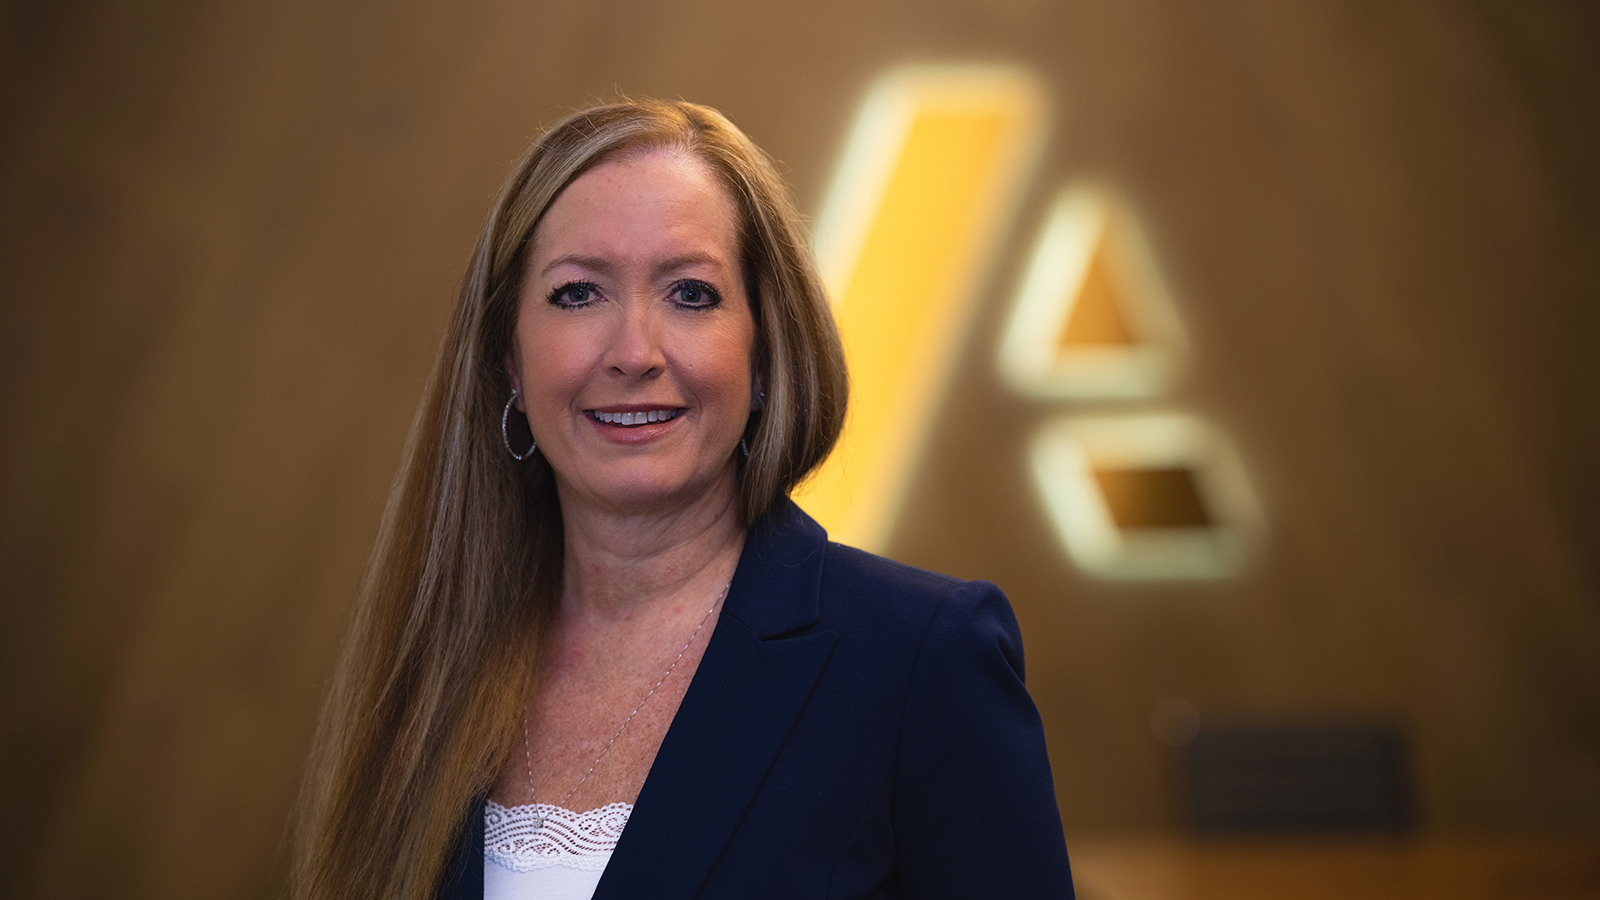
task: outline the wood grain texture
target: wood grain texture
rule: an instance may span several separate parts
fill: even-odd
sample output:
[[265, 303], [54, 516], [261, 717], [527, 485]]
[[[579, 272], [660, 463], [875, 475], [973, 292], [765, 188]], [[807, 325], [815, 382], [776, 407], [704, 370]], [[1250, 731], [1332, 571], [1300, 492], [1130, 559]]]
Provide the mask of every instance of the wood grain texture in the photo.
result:
[[[1161, 697], [1184, 696], [1206, 716], [1392, 715], [1410, 727], [1425, 824], [1435, 828], [1600, 832], [1600, 203], [1600, 16], [1581, 2], [1040, 2], [1033, 0], [826, 2], [360, 3], [35, 0], [0, 5], [0, 626], [0, 756], [6, 771], [0, 826], [0, 895], [43, 897], [271, 897], [281, 892], [283, 823], [340, 633], [459, 276], [495, 186], [542, 121], [613, 90], [692, 99], [722, 108], [784, 164], [804, 209], [816, 213], [858, 97], [885, 66], [902, 61], [1008, 59], [1037, 69], [1053, 90], [1058, 124], [1036, 183], [986, 292], [891, 547], [905, 561], [999, 583], [1013, 599], [1027, 639], [1030, 685], [1047, 723], [1063, 816], [1071, 830], [1160, 830], [1173, 824], [1168, 756], [1147, 722]], [[1013, 396], [993, 373], [1000, 325], [1035, 230], [1059, 185], [1090, 174], [1124, 187], [1154, 242], [1194, 348], [1173, 405], [1211, 417], [1238, 443], [1266, 509], [1269, 545], [1248, 577], [1213, 586], [1112, 587], [1077, 575], [1058, 546], [1028, 481], [1023, 449], [1036, 424], [1065, 407]]]

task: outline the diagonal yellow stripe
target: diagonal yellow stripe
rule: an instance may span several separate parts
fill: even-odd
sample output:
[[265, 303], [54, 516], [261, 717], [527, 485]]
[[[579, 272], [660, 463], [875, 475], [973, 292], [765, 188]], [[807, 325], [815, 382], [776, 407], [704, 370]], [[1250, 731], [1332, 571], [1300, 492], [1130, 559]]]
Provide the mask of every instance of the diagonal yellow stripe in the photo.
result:
[[1045, 131], [1045, 105], [1036, 80], [1012, 69], [976, 66], [903, 70], [885, 77], [868, 97], [818, 234], [819, 249], [833, 294], [852, 379], [851, 410], [839, 448], [820, 473], [796, 492], [796, 500], [843, 542], [881, 551], [959, 351], [981, 280], [1031, 170]]

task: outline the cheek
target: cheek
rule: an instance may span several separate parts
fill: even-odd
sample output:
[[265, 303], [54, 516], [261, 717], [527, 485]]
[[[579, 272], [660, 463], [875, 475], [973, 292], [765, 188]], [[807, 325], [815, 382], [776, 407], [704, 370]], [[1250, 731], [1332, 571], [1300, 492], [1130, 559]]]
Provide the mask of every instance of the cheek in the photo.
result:
[[585, 371], [588, 363], [581, 351], [582, 344], [560, 333], [559, 329], [538, 326], [530, 323], [519, 329], [519, 346], [522, 352], [522, 365], [524, 376], [532, 388], [548, 393], [570, 383]]
[[714, 379], [729, 402], [738, 404], [741, 408], [747, 407], [753, 373], [753, 337], [739, 328], [734, 334], [728, 335], [711, 357], [714, 361], [714, 372], [707, 372]]

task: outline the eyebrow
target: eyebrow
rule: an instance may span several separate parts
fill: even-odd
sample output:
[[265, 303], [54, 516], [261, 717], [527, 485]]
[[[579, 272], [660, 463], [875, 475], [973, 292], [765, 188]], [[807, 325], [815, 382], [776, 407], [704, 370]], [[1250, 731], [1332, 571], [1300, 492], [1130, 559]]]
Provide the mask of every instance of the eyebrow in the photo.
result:
[[[565, 265], [571, 265], [605, 275], [614, 274], [616, 267], [611, 261], [603, 257], [586, 256], [579, 254], [567, 254], [550, 261], [541, 271], [541, 275], [547, 275], [556, 268]], [[655, 267], [655, 275], [671, 273], [697, 265], [708, 265], [726, 269], [725, 262], [713, 254], [697, 251], [671, 257]]]
[[692, 252], [670, 258], [657, 267], [657, 273], [668, 273], [673, 272], [696, 265], [708, 265], [720, 268], [725, 268], [723, 260], [709, 253], [703, 252]]
[[610, 274], [614, 268], [610, 262], [604, 258], [584, 256], [577, 254], [567, 254], [550, 261], [541, 271], [541, 275], [547, 275], [555, 269], [563, 265], [573, 265], [585, 269], [603, 274]]

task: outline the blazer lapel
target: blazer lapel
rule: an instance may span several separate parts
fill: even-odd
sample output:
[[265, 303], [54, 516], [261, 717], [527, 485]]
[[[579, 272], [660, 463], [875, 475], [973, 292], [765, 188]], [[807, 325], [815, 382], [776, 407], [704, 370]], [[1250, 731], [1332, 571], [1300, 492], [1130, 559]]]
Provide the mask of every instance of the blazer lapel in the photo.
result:
[[825, 531], [790, 502], [786, 501], [752, 526], [721, 617], [699, 667], [663, 743], [594, 898], [689, 897], [697, 892], [754, 796], [804, 704], [832, 649], [835, 633], [792, 634], [816, 623]]

